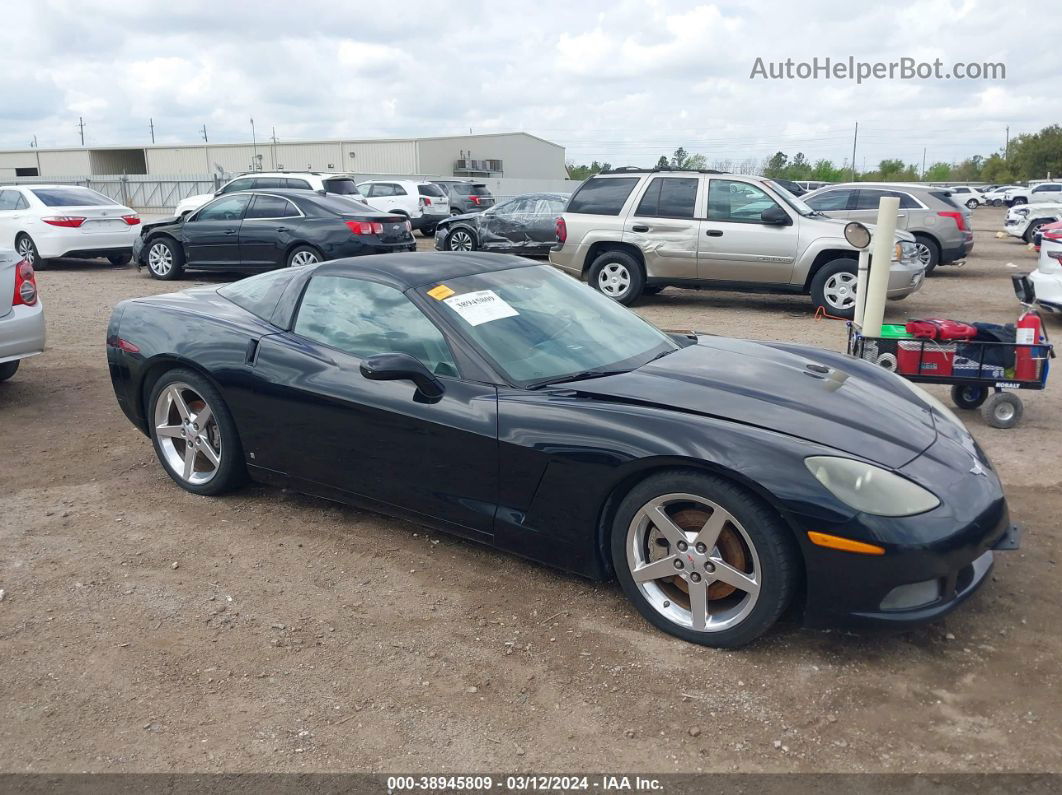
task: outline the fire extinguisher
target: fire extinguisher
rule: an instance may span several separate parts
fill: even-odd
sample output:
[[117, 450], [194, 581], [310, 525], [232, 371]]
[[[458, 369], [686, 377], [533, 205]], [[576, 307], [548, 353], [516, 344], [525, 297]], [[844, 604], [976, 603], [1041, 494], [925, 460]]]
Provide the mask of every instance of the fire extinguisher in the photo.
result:
[[1021, 381], [1031, 381], [1038, 380], [1039, 375], [1038, 371], [1039, 359], [1036, 348], [1020, 346], [1036, 345], [1042, 342], [1042, 322], [1040, 317], [1035, 311], [1026, 311], [1019, 319], [1017, 323], [1015, 340], [1018, 346], [1015, 351], [1015, 379]]

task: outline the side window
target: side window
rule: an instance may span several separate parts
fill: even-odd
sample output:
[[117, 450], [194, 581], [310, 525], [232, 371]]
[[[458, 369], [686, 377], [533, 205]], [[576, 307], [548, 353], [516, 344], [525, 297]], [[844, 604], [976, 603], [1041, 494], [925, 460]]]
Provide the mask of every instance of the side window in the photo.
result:
[[290, 201], [281, 197], [265, 195], [255, 195], [245, 217], [249, 219], [255, 218], [266, 219], [296, 217], [301, 215]]
[[639, 181], [638, 177], [623, 178], [592, 178], [583, 183], [572, 198], [566, 211], [572, 213], [611, 215], [619, 215], [630, 194]]
[[745, 223], [762, 223], [761, 216], [763, 211], [772, 207], [778, 207], [777, 203], [761, 189], [751, 184], [730, 180], [712, 178], [709, 182], [707, 218], [711, 221], [725, 221]]
[[294, 328], [295, 333], [361, 358], [381, 353], [407, 353], [422, 362], [432, 372], [439, 375], [458, 376], [457, 368], [444, 336], [409, 299], [395, 288], [362, 280], [333, 276], [317, 276], [312, 278], [303, 296]]
[[23, 210], [29, 208], [29, 204], [24, 195], [18, 193], [18, 197], [16, 201], [15, 208], [17, 210]]
[[899, 205], [901, 209], [915, 209], [920, 208], [920, 204], [908, 194], [889, 190], [882, 190], [860, 189], [857, 193], [854, 210], [877, 210], [881, 197], [894, 197], [900, 200]]
[[254, 184], [255, 189], [274, 189], [286, 187], [284, 179], [273, 177], [259, 177], [254, 180], [255, 186]]
[[833, 191], [828, 191], [810, 198], [805, 199], [806, 203], [815, 210], [826, 212], [831, 211], [842, 211], [848, 209], [850, 198], [853, 192], [849, 190], [835, 190]]
[[398, 184], [393, 184], [389, 186], [392, 190], [392, 195], [399, 196], [403, 196], [408, 194], [404, 187]]
[[251, 194], [239, 194], [233, 196], [220, 198], [207, 205], [195, 215], [194, 221], [227, 221], [240, 220], [251, 198]]
[[225, 194], [251, 189], [253, 187], [254, 179], [250, 178], [243, 178], [241, 179], [237, 179], [222, 188], [220, 193]]
[[698, 178], [674, 178], [656, 177], [651, 182], [636, 211], [636, 215], [678, 218], [693, 218], [698, 184]]
[[286, 178], [282, 181], [285, 183], [282, 187], [293, 189], [309, 189], [310, 187], [309, 183], [304, 179]]
[[12, 210], [16, 209], [16, 206], [18, 194], [14, 191], [10, 190], [0, 191], [0, 211]]
[[390, 184], [382, 183], [375, 183], [370, 187], [371, 193], [368, 195], [375, 198], [392, 196], [394, 193]]
[[534, 207], [533, 200], [517, 198], [498, 206], [495, 211], [495, 215], [499, 215], [510, 216], [518, 214], [524, 214], [532, 212]]

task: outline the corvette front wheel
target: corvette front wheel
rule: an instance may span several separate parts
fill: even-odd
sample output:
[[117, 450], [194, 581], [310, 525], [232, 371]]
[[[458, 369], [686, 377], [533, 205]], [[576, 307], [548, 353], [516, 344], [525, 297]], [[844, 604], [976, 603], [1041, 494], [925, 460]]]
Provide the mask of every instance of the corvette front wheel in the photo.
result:
[[633, 488], [618, 508], [612, 530], [612, 554], [614, 566], [623, 590], [644, 617], [661, 630], [693, 643], [722, 648], [734, 648], [747, 644], [766, 632], [777, 620], [792, 598], [797, 582], [797, 555], [792, 538], [778, 515], [757, 498], [725, 480], [710, 475], [684, 471], [655, 474]]

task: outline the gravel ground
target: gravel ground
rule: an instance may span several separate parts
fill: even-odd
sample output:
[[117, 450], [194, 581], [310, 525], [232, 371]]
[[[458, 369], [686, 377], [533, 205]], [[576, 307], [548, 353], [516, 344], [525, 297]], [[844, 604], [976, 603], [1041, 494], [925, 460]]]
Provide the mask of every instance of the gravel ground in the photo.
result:
[[[114, 403], [102, 340], [111, 307], [123, 298], [171, 289], [132, 268], [60, 260], [38, 274], [49, 323], [49, 350], [0, 387], [0, 701], [0, 768], [4, 771], [249, 771], [314, 770], [435, 771], [1044, 771], [1060, 769], [1059, 531], [1062, 386], [1027, 395], [1025, 422], [1013, 431], [994, 430], [971, 412], [968, 425], [1001, 469], [1015, 518], [1027, 527], [1022, 551], [1000, 555], [992, 581], [962, 609], [935, 625], [898, 635], [864, 637], [781, 626], [762, 642], [741, 652], [719, 652], [686, 644], [656, 632], [635, 614], [614, 584], [595, 584], [408, 524], [285, 491], [255, 486], [221, 499], [200, 498], [177, 489]], [[658, 325], [842, 347], [843, 324], [812, 319], [807, 298], [668, 290], [637, 308]], [[889, 304], [889, 317], [938, 316], [1005, 322], [1017, 315], [1006, 262], [1030, 268], [1034, 257], [1014, 240], [996, 241], [1000, 210], [976, 210], [977, 249], [964, 268], [945, 268], [911, 299]]]

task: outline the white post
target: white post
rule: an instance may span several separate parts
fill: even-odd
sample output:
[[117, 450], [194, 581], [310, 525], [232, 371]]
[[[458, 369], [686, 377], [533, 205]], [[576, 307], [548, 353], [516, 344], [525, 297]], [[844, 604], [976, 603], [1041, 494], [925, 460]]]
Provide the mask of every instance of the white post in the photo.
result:
[[895, 232], [899, 203], [899, 197], [884, 197], [880, 199], [876, 227], [873, 232], [871, 262], [865, 299], [862, 332], [866, 337], [880, 337], [885, 305], [892, 256], [895, 245]]
[[856, 304], [854, 314], [854, 322], [861, 330], [863, 325], [867, 286], [869, 271], [869, 264], [870, 252], [868, 247], [860, 250], [858, 258], [858, 266], [856, 292]]

